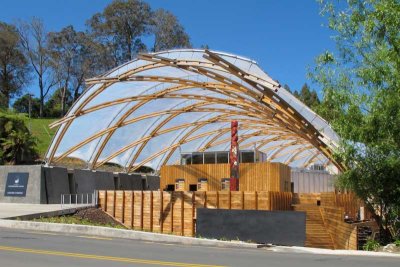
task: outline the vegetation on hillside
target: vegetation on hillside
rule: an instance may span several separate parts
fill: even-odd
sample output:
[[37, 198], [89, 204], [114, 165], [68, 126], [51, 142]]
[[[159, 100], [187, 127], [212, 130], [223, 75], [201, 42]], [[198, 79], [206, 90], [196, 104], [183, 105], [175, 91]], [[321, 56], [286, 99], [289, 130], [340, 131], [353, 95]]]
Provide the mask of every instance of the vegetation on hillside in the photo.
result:
[[20, 115], [9, 114], [0, 111], [0, 164], [13, 164], [32, 163], [38, 158], [38, 154], [36, 148], [36, 140], [31, 134], [25, 124], [24, 117]]

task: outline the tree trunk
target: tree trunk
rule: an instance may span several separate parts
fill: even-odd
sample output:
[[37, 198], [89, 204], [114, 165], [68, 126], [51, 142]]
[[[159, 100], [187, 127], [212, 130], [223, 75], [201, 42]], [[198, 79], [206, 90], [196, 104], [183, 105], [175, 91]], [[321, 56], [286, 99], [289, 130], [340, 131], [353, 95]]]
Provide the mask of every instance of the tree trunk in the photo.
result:
[[65, 102], [66, 94], [66, 88], [64, 87], [61, 91], [61, 117], [63, 117], [65, 113], [65, 104], [66, 100]]
[[39, 117], [41, 118], [43, 117], [44, 103], [44, 92], [42, 76], [40, 74], [39, 77], [39, 81], [40, 97], [40, 104]]

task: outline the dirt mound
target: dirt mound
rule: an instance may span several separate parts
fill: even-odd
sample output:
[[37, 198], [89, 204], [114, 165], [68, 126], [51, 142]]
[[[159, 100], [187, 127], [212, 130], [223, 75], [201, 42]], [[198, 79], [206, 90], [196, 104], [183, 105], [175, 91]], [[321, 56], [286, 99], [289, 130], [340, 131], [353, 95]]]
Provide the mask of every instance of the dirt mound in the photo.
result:
[[83, 220], [87, 220], [91, 222], [96, 224], [109, 225], [113, 227], [118, 226], [122, 226], [124, 225], [114, 219], [109, 215], [100, 209], [94, 208], [90, 208], [86, 209], [80, 210], [78, 212], [73, 215]]

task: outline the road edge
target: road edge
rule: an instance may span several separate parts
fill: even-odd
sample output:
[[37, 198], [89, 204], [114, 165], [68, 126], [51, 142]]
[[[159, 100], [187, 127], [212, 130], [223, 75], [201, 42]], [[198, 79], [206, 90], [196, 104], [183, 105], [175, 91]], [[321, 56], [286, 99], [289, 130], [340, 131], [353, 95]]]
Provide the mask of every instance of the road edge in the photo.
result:
[[160, 242], [181, 244], [190, 245], [208, 246], [232, 248], [245, 248], [254, 249], [262, 247], [266, 246], [261, 244], [248, 243], [237, 241], [226, 241], [180, 236], [165, 234], [140, 231], [120, 229], [118, 229], [107, 227], [83, 225], [79, 225], [55, 223], [51, 223], [27, 221], [0, 219], [0, 227], [4, 228], [25, 230], [61, 233], [98, 236], [100, 237], [119, 238], [155, 242]]

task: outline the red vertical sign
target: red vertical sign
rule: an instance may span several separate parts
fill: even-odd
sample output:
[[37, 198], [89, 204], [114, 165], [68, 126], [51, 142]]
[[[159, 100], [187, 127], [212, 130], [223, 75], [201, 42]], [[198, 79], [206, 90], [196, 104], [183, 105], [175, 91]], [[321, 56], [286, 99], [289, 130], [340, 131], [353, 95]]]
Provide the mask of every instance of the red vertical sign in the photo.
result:
[[231, 124], [231, 138], [230, 159], [230, 190], [233, 191], [238, 191], [239, 189], [239, 157], [238, 136], [238, 122], [236, 121], [232, 121]]

